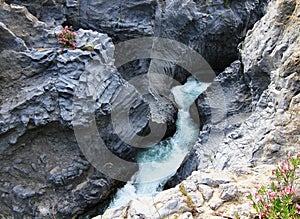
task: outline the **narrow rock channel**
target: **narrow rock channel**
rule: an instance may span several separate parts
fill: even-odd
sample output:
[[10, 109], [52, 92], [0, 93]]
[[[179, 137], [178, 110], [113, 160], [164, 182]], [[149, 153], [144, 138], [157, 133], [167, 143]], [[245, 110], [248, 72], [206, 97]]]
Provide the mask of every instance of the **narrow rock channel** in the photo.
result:
[[[91, 217], [103, 213], [115, 195], [115, 201], [106, 215], [117, 215], [123, 219], [119, 211], [128, 212], [128, 218], [139, 218], [145, 208], [130, 204], [142, 200], [151, 209], [145, 218], [178, 217], [191, 218], [193, 210], [186, 203], [180, 185], [184, 184], [197, 205], [199, 218], [233, 217], [236, 205], [245, 204], [244, 194], [250, 191], [252, 176], [257, 180], [269, 175], [263, 170], [269, 170], [272, 164], [285, 157], [287, 152], [299, 153], [299, 97], [299, 16], [299, 0], [129, 0], [102, 1], [64, 0], [57, 1], [23, 0], [0, 0], [0, 218], [53, 218], [62, 219]], [[87, 65], [96, 59], [108, 73], [96, 90], [97, 95], [94, 106], [95, 123], [108, 149], [121, 159], [135, 163], [135, 167], [126, 175], [131, 181], [127, 183], [119, 181], [99, 171], [82, 151], [74, 132], [74, 117], [82, 117], [73, 113], [74, 97], [78, 84], [84, 84], [83, 75], [93, 78], [93, 72], [87, 72]], [[208, 88], [190, 78], [188, 70], [166, 61], [161, 65], [150, 65], [149, 57], [141, 57], [116, 68], [112, 52], [119, 43], [144, 37], [160, 37], [182, 43], [202, 55], [217, 75]], [[173, 98], [155, 97], [155, 89], [161, 89], [160, 79], [153, 80], [155, 86], [145, 90], [154, 96], [137, 98], [129, 112], [129, 119], [135, 134], [146, 137], [149, 123], [166, 124], [167, 129], [159, 143], [149, 149], [137, 149], [119, 137], [112, 123], [112, 104], [118, 95], [119, 100], [117, 104], [121, 107], [134, 98], [135, 87], [129, 81], [138, 76], [143, 77], [151, 67], [157, 72], [162, 72], [170, 78], [186, 84], [173, 88]], [[63, 49], [58, 40], [58, 34], [66, 25], [71, 26], [76, 34], [76, 47]], [[215, 92], [217, 86], [221, 86], [224, 102], [220, 103], [220, 94]], [[195, 102], [194, 111], [188, 110], [188, 105]], [[241, 206], [245, 219], [251, 216]], [[149, 195], [155, 202], [140, 196]], [[159, 213], [155, 212], [157, 207], [161, 207]], [[122, 128], [126, 120], [119, 123]], [[163, 164], [163, 171], [157, 170]]]
[[113, 207], [125, 204], [132, 199], [144, 195], [153, 195], [162, 190], [165, 182], [174, 174], [189, 151], [197, 139], [199, 131], [199, 125], [197, 122], [193, 121], [190, 115], [190, 107], [198, 96], [208, 87], [209, 83], [201, 83], [192, 77], [190, 77], [184, 85], [176, 86], [171, 90], [179, 109], [178, 114], [178, 119], [176, 123], [177, 130], [173, 137], [169, 138], [138, 153], [137, 157], [138, 167], [139, 167], [138, 171], [124, 187], [118, 191], [113, 201], [109, 207]]

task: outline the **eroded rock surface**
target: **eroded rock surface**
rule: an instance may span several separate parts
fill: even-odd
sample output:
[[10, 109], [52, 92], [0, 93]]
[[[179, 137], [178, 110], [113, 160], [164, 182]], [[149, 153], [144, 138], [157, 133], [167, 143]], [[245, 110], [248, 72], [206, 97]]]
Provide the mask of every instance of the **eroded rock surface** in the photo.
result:
[[245, 36], [248, 29], [252, 27], [257, 20], [263, 15], [265, 11], [266, 1], [257, 0], [253, 1], [229, 1], [228, 5], [222, 0], [212, 1], [202, 0], [192, 1], [194, 0], [176, 1], [171, 0], [169, 1], [163, 1], [160, 5], [161, 18], [156, 21], [157, 23], [155, 30], [156, 35], [176, 40], [189, 46], [201, 54], [212, 67], [214, 70], [221, 71], [238, 58], [237, 45]]
[[[7, 0], [6, 3], [15, 3], [20, 5], [0, 4], [0, 29], [1, 33], [0, 63], [1, 67], [0, 80], [0, 161], [1, 165], [0, 194], [0, 210], [4, 217], [16, 217], [69, 218], [82, 213], [97, 205], [102, 209], [120, 183], [96, 171], [82, 154], [73, 131], [73, 98], [75, 87], [86, 82], [80, 77], [85, 74], [87, 64], [96, 59], [107, 73], [100, 81], [102, 86], [96, 87], [95, 116], [98, 128], [111, 151], [126, 160], [134, 160], [137, 149], [123, 142], [114, 132], [111, 122], [111, 104], [118, 96], [120, 107], [133, 98], [132, 93], [135, 89], [128, 81], [137, 75], [143, 75], [148, 70], [149, 60], [137, 61], [141, 67], [131, 72], [129, 65], [124, 67], [120, 75], [113, 65], [112, 52], [114, 47], [112, 43], [143, 36], [160, 36], [177, 40], [193, 48], [205, 56], [214, 69], [219, 71], [238, 58], [237, 45], [243, 38], [247, 30], [264, 14], [266, 1], [251, 0], [245, 2], [233, 1], [227, 6], [224, 1], [155, 1], [151, 0], [126, 2], [122, 1], [109, 2], [105, 1], [29, 1]], [[264, 91], [273, 77], [268, 71], [279, 68], [266, 69], [267, 63], [262, 62], [258, 67], [246, 62], [253, 54], [245, 49], [254, 45], [249, 35], [242, 50], [242, 60], [235, 62], [218, 77], [217, 81], [230, 93], [225, 97], [231, 100], [224, 105], [229, 109], [225, 116], [222, 112], [214, 124], [210, 124], [212, 115], [203, 102], [198, 104], [204, 125], [200, 140], [205, 143], [208, 133], [218, 133], [219, 129], [227, 136], [238, 127], [244, 127], [235, 121], [231, 128], [223, 124], [222, 116], [227, 117], [239, 113], [248, 113], [251, 108], [249, 101], [258, 101], [253, 108], [262, 109], [265, 101], [260, 99], [260, 95], [269, 96]], [[168, 123], [167, 136], [173, 135], [176, 110], [172, 101], [152, 96], [137, 99], [130, 111], [130, 119], [136, 133], [143, 134], [149, 122]], [[192, 161], [187, 159], [187, 165], [183, 165], [181, 174], [176, 174], [181, 180], [195, 168], [211, 166], [208, 160], [221, 169], [241, 158], [246, 162], [253, 151], [252, 145], [249, 153], [239, 153], [234, 142], [229, 154], [226, 142], [219, 147], [208, 144], [205, 148], [200, 141], [195, 147]], [[286, 88], [281, 119], [298, 118], [291, 115], [298, 109], [299, 101], [295, 96], [298, 90], [297, 83], [292, 83], [297, 74], [280, 75], [282, 82], [277, 86]], [[61, 29], [61, 25], [74, 25], [77, 32], [77, 50], [61, 49], [57, 43], [56, 35]], [[189, 74], [166, 61], [166, 67], [160, 65], [157, 69], [183, 83]], [[236, 192], [235, 186], [221, 186], [223, 199], [210, 202], [211, 208], [217, 209], [224, 200], [231, 201]], [[199, 191], [205, 190], [203, 197], [197, 193], [199, 206], [211, 198], [214, 189], [205, 187], [216, 184], [214, 180], [208, 185], [201, 184]], [[297, 123], [289, 123], [288, 136], [295, 136], [299, 127]], [[286, 53], [287, 60], [281, 60], [290, 71], [295, 71], [287, 61], [292, 53]], [[167, 209], [177, 208], [177, 202], [169, 200]], [[238, 140], [246, 130], [241, 133], [231, 135]], [[128, 178], [136, 169], [126, 171]], [[257, 80], [261, 73], [266, 80]], [[279, 150], [276, 142], [272, 150]], [[266, 115], [273, 125], [272, 116]], [[130, 132], [127, 137], [131, 138], [134, 133]], [[283, 51], [278, 42], [278, 51]], [[264, 69], [259, 74], [256, 68]], [[291, 36], [286, 32], [286, 40]], [[260, 152], [265, 152], [256, 144]], [[278, 120], [281, 124], [287, 121]], [[297, 135], [293, 139], [298, 142]], [[263, 39], [257, 39], [258, 44]], [[130, 89], [120, 89], [125, 86]], [[252, 117], [254, 123], [258, 120]], [[186, 212], [186, 217], [191, 214]]]
[[[54, 48], [52, 44], [61, 28], [49, 28], [45, 23], [39, 22], [22, 6], [9, 6], [5, 4], [1, 6], [0, 11], [7, 20], [3, 19], [7, 26], [2, 25], [8, 40], [0, 53], [1, 59], [1, 71], [0, 142], [1, 172], [2, 178], [0, 183], [1, 191], [1, 212], [6, 217], [50, 217], [69, 218], [84, 212], [88, 209], [100, 203], [104, 206], [112, 192], [121, 184], [95, 170], [83, 155], [77, 143], [73, 130], [73, 101], [74, 91], [82, 79], [82, 75], [86, 74], [86, 65], [94, 60], [98, 60], [100, 66], [98, 71], [105, 76], [98, 81], [97, 96], [93, 107], [98, 128], [108, 148], [118, 156], [126, 160], [135, 160], [136, 149], [123, 142], [114, 131], [110, 118], [112, 102], [118, 97], [120, 101], [136, 98], [131, 93], [136, 89], [124, 80], [113, 65], [113, 52], [114, 46], [111, 39], [105, 34], [81, 29], [77, 31], [77, 50], [62, 49], [56, 43]], [[135, 132], [143, 132], [149, 121], [149, 106], [140, 98], [135, 101], [130, 113], [130, 121], [133, 125]], [[8, 9], [17, 11], [21, 19], [30, 18], [26, 27], [6, 16]], [[128, 179], [137, 169], [133, 168], [122, 172]], [[31, 38], [28, 34], [30, 29], [40, 38]], [[49, 35], [44, 38], [38, 34], [38, 30]], [[44, 40], [45, 44], [41, 47], [31, 48], [41, 44]], [[105, 68], [105, 72], [100, 71], [100, 67]], [[171, 105], [170, 110], [175, 112]], [[13, 25], [12, 29], [7, 28]]]
[[[3, 66], [2, 71], [3, 81], [1, 89], [3, 98], [0, 110], [1, 162], [1, 210], [5, 217], [13, 216], [18, 218], [22, 216], [35, 217], [52, 217], [69, 218], [82, 212], [86, 209], [108, 199], [110, 194], [119, 183], [96, 171], [84, 157], [78, 145], [72, 129], [73, 108], [72, 104], [74, 92], [80, 77], [85, 70], [85, 64], [100, 56], [109, 57], [106, 53], [113, 44], [107, 35], [89, 31], [79, 30], [78, 34], [82, 41], [77, 45], [92, 43], [87, 40], [97, 38], [106, 49], [99, 49], [96, 43], [94, 51], [74, 50], [66, 50], [62, 52], [60, 48], [46, 48], [38, 50], [25, 51], [21, 53], [11, 50], [5, 50], [1, 52]], [[110, 112], [108, 105], [122, 84], [126, 83], [111, 66], [112, 71], [107, 83], [103, 86], [102, 97], [97, 101], [98, 107], [97, 119], [103, 135], [115, 140], [110, 142], [110, 149], [125, 159], [134, 159], [134, 150], [116, 138], [114, 133], [110, 126], [109, 116]], [[135, 114], [139, 119], [134, 116], [131, 121], [139, 121], [138, 127], [144, 127], [148, 121], [139, 118], [147, 115], [147, 110], [140, 110], [140, 114]], [[8, 64], [8, 59], [16, 63], [13, 67]], [[102, 65], [109, 66], [110, 57]], [[128, 170], [129, 177], [136, 170]], [[130, 93], [123, 92], [124, 98]], [[54, 35], [57, 30], [52, 30]], [[6, 73], [11, 77], [5, 77]], [[141, 100], [140, 105], [144, 104]]]
[[77, 28], [91, 29], [106, 33], [116, 42], [122, 41], [134, 38], [152, 36], [163, 37], [176, 40], [189, 46], [204, 56], [204, 57], [214, 69], [221, 71], [238, 58], [237, 53], [237, 45], [245, 36], [248, 29], [252, 27], [257, 20], [264, 14], [267, 0], [235, 1], [229, 1], [219, 0], [215, 1], [199, 0], [195, 1], [191, 0], [169, 0], [165, 1], [153, 0], [142, 0], [126, 1], [118, 0], [113, 2], [99, 1], [76, 1], [72, 0], [54, 1], [48, 1], [41, 3], [38, 1], [30, 1], [8, 0], [7, 3], [14, 3], [26, 6], [28, 10], [41, 20], [53, 25], [64, 24], [70, 24]]
[[[249, 166], [276, 162], [280, 158], [286, 156], [288, 149], [292, 153], [299, 151], [299, 82], [299, 20], [298, 16], [300, 9], [298, 1], [283, 1], [279, 0], [269, 4], [268, 13], [254, 26], [253, 30], [249, 31], [244, 41], [240, 46], [241, 60], [233, 63], [230, 67], [218, 76], [216, 80], [224, 87], [224, 100], [210, 103], [206, 100], [209, 96], [213, 99], [218, 100], [219, 96], [216, 91], [214, 95], [214, 89], [210, 89], [200, 97], [198, 103], [200, 114], [209, 115], [206, 119], [197, 144], [176, 175], [168, 184], [172, 185], [177, 184], [195, 169], [204, 169], [210, 167], [218, 169], [225, 169], [236, 164]], [[231, 76], [229, 89], [228, 91], [226, 79]]]
[[114, 208], [108, 210], [101, 216], [96, 217], [93, 219], [130, 218], [137, 218], [141, 217], [149, 219], [172, 218], [196, 218], [194, 219], [234, 218], [237, 214], [243, 219], [255, 217], [255, 210], [249, 208], [249, 200], [247, 196], [253, 189], [257, 182], [267, 185], [271, 174], [272, 165], [264, 165], [256, 168], [236, 167], [225, 171], [205, 170], [192, 172], [194, 173], [174, 188], [169, 189], [151, 197], [144, 196], [130, 201], [127, 205]]

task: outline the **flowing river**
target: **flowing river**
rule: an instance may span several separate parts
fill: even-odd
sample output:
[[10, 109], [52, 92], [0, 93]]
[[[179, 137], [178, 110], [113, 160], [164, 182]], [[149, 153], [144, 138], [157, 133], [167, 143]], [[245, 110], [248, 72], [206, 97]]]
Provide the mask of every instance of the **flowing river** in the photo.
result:
[[123, 188], [119, 189], [109, 207], [110, 208], [125, 204], [134, 198], [144, 195], [153, 195], [162, 190], [162, 186], [171, 176], [175, 174], [181, 163], [195, 142], [199, 134], [199, 128], [192, 119], [189, 112], [189, 109], [199, 95], [207, 88], [209, 84], [199, 82], [192, 77], [189, 77], [187, 81], [184, 85], [174, 87], [171, 91], [174, 96], [179, 109], [178, 110], [178, 119], [176, 123], [177, 130], [173, 137], [167, 139], [139, 153], [137, 158], [139, 170]]

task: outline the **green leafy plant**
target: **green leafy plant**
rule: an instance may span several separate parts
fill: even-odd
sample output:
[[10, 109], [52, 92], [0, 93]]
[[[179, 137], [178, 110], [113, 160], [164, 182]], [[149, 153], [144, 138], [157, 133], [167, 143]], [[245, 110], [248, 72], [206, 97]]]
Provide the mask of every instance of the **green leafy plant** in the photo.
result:
[[67, 48], [76, 49], [75, 39], [76, 37], [76, 31], [75, 33], [72, 29], [72, 27], [65, 26], [63, 30], [59, 33], [57, 35], [59, 39], [58, 38], [58, 42], [64, 47], [62, 48]]
[[241, 218], [239, 214], [239, 213], [236, 212], [234, 215], [234, 219], [240, 219]]
[[300, 154], [294, 158], [289, 156], [287, 160], [279, 163], [277, 167], [272, 171], [275, 181], [271, 182], [270, 186], [255, 186], [256, 191], [247, 197], [251, 200], [251, 204], [257, 212], [260, 219], [266, 218], [267, 219], [295, 219], [300, 218], [300, 205], [293, 202], [293, 196], [296, 194], [295, 187], [296, 171], [300, 164]]

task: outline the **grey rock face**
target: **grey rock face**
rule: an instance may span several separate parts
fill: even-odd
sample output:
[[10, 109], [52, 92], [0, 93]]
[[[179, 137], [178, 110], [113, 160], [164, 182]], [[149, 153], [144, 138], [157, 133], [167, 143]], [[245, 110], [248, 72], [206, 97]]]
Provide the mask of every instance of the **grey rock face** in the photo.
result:
[[[157, 219], [170, 217], [185, 218], [234, 218], [237, 212], [243, 218], [251, 218], [256, 215], [254, 209], [249, 208], [249, 202], [246, 196], [253, 190], [253, 186], [259, 181], [263, 183], [268, 181], [271, 174], [271, 165], [265, 165], [258, 168], [243, 168], [219, 171], [211, 170], [206, 170], [196, 171], [179, 185], [175, 187], [151, 196], [144, 196], [133, 199], [127, 204], [106, 210], [103, 214], [93, 219], [101, 219], [122, 218], [127, 217], [138, 218], [141, 214], [145, 218], [153, 218]], [[211, 186], [200, 184], [206, 181], [214, 182], [217, 184]], [[247, 173], [239, 176], [235, 171]]]
[[25, 199], [33, 196], [37, 193], [35, 191], [29, 188], [25, 188], [21, 185], [19, 185], [15, 186], [12, 190], [12, 191], [15, 196], [20, 198], [21, 199]]
[[152, 36], [153, 34], [153, 28], [157, 2], [154, 0], [139, 0], [127, 1], [117, 0], [112, 3], [105, 1], [90, 1], [86, 2], [82, 1], [78, 1], [78, 10], [79, 16], [71, 16], [67, 15], [70, 22], [73, 23], [77, 26], [83, 27], [87, 29], [93, 29], [101, 31], [106, 33], [110, 36], [116, 41], [122, 41], [133, 38], [139, 37]]
[[[280, 67], [287, 58], [286, 52], [290, 46], [290, 43], [295, 44], [295, 39], [298, 36], [290, 34], [291, 37], [290, 42], [286, 42], [286, 38], [278, 42], [278, 41], [283, 35], [287, 36], [283, 32], [284, 28], [283, 26], [289, 21], [289, 17], [295, 13], [296, 2], [290, 1], [285, 1], [278, 3], [278, 8], [270, 6], [269, 9], [269, 14], [264, 17], [251, 32], [250, 30], [248, 34], [249, 35], [241, 45], [240, 51], [244, 66], [244, 71], [249, 77], [251, 79], [250, 84], [253, 100], [257, 102], [263, 91], [267, 88], [271, 81], [272, 74], [271, 72]], [[269, 21], [266, 19], [270, 19], [282, 25], [271, 25]], [[280, 11], [280, 15], [274, 17], [273, 13]], [[264, 34], [257, 35], [261, 30], [265, 30]], [[266, 37], [267, 33], [272, 35], [274, 37]], [[268, 22], [268, 23], [264, 24], [263, 22]]]
[[[267, 163], [272, 163], [285, 154], [293, 146], [295, 151], [299, 146], [299, 133], [295, 132], [299, 125], [299, 121], [294, 114], [298, 109], [297, 103], [299, 88], [299, 84], [295, 83], [299, 78], [297, 61], [298, 53], [297, 47], [299, 40], [299, 36], [297, 33], [297, 23], [287, 18], [293, 14], [299, 14], [299, 5], [296, 6], [294, 1], [277, 1], [276, 4], [270, 4], [268, 13], [256, 24], [254, 29], [249, 33], [241, 47], [242, 61], [245, 65], [244, 70], [246, 75], [250, 77], [249, 86], [251, 90], [253, 102], [252, 103], [253, 110], [250, 117], [244, 121], [238, 129], [230, 133], [228, 133], [220, 146], [218, 151], [226, 151], [225, 148], [231, 149], [227, 156], [223, 153], [217, 153], [216, 158], [224, 158], [220, 166], [216, 160], [214, 163], [217, 167], [226, 167], [240, 162], [247, 165], [256, 165], [262, 162]], [[259, 74], [265, 71], [264, 75], [270, 78], [270, 83], [256, 102], [256, 96], [262, 91], [258, 90], [264, 87], [260, 80], [256, 80], [256, 74]], [[262, 57], [262, 61], [253, 61], [253, 55], [258, 51]], [[264, 36], [269, 36], [270, 42], [266, 41], [259, 41]], [[287, 26], [273, 24], [279, 22], [286, 22]], [[271, 36], [274, 31], [279, 33]], [[288, 28], [288, 33], [282, 30]], [[263, 31], [266, 35], [259, 34]], [[273, 36], [277, 39], [276, 41]]]
[[65, 18], [66, 8], [63, 6], [67, 4], [65, 0], [53, 1], [47, 1], [43, 2], [37, 1], [24, 0], [26, 1], [7, 0], [6, 3], [11, 4], [15, 4], [25, 6], [29, 11], [32, 14], [37, 18], [42, 21], [56, 26], [63, 23], [67, 19]]
[[159, 1], [152, 0], [114, 1], [113, 3], [105, 1], [53, 1], [42, 4], [38, 1], [30, 1], [8, 0], [7, 3], [16, 3], [28, 7], [29, 11], [39, 18], [39, 19], [48, 23], [73, 25], [76, 28], [80, 28], [91, 29], [106, 33], [117, 42], [139, 37], [152, 36], [163, 37], [176, 40], [189, 46], [204, 56], [204, 57], [214, 69], [221, 71], [238, 58], [237, 53], [238, 53], [237, 46], [245, 36], [247, 32], [264, 13], [267, 0], [235, 1], [230, 1], [230, 4], [226, 5], [224, 0], [212, 1], [200, 0], [196, 1], [188, 0], [181, 1], [177, 0]]
[[[215, 69], [222, 69], [236, 58], [236, 45], [245, 35], [246, 31], [263, 14], [265, 1], [232, 2], [229, 7], [224, 7], [224, 1], [217, 1], [215, 5], [210, 2], [183, 1], [116, 1], [112, 3], [105, 1], [41, 1], [29, 1], [7, 0], [8, 3], [18, 3], [28, 8], [36, 17], [29, 13], [25, 7], [4, 4], [0, 6], [1, 37], [6, 43], [0, 49], [0, 93], [0, 171], [3, 176], [0, 180], [0, 212], [5, 212], [5, 217], [52, 217], [54, 213], [59, 218], [69, 218], [99, 204], [104, 206], [112, 193], [120, 183], [96, 171], [87, 161], [80, 150], [73, 132], [73, 97], [75, 88], [80, 84], [85, 85], [81, 77], [84, 73], [93, 80], [92, 74], [86, 72], [86, 65], [96, 58], [108, 73], [96, 90], [98, 95], [93, 106], [98, 129], [108, 148], [121, 158], [132, 161], [137, 150], [121, 140], [114, 131], [111, 122], [111, 103], [119, 97], [118, 105], [123, 106], [133, 98], [134, 87], [126, 81], [137, 75], [144, 74], [149, 67], [147, 61], [139, 61], [141, 68], [130, 73], [129, 65], [123, 67], [121, 74], [113, 67], [112, 58], [113, 44], [111, 38], [95, 31], [78, 29], [77, 50], [71, 50], [58, 48], [56, 34], [62, 29], [53, 27], [59, 24], [70, 24], [77, 28], [83, 27], [107, 33], [116, 42], [143, 36], [160, 36], [177, 40], [190, 46], [205, 56]], [[166, 136], [173, 135], [176, 109], [171, 101], [153, 96], [148, 98], [138, 98], [131, 107], [129, 117], [135, 131], [142, 135], [146, 133], [149, 122], [168, 124]], [[230, 113], [245, 112], [249, 109], [247, 104], [248, 96], [243, 93], [248, 88], [243, 86], [243, 79], [236, 79], [241, 75], [241, 64], [237, 61], [222, 77], [224, 87], [237, 86], [231, 97], [237, 92], [242, 93], [242, 98], [232, 99], [226, 103]], [[167, 62], [166, 73], [180, 82], [185, 82], [188, 73]], [[198, 167], [200, 153], [195, 146], [190, 165], [183, 165], [183, 174], [188, 174], [191, 169]], [[210, 112], [205, 109], [205, 103], [200, 103], [199, 107], [207, 122], [211, 120]], [[202, 134], [213, 128], [217, 130], [224, 127], [217, 124], [215, 128], [207, 125]], [[137, 169], [123, 171], [127, 178]], [[122, 129], [130, 139], [133, 133]], [[77, 120], [84, 124], [84, 118]], [[123, 127], [123, 120], [119, 126]]]
[[[51, 36], [51, 31], [46, 30], [47, 25], [45, 23], [41, 22], [35, 17], [30, 13], [28, 12], [27, 8], [19, 5], [9, 5], [4, 2], [0, 9], [0, 15], [1, 21], [8, 27], [6, 28], [10, 29], [16, 36], [24, 41], [27, 47], [47, 47], [51, 39], [50, 34]], [[9, 49], [15, 50], [14, 46]]]
[[[251, 108], [252, 99], [247, 81], [242, 71], [242, 66], [240, 61], [235, 61], [227, 68], [217, 76], [215, 80], [205, 92], [201, 94], [197, 100], [197, 104], [202, 127], [196, 147], [194, 147], [178, 170], [176, 175], [171, 178], [166, 185], [167, 188], [172, 187], [177, 184], [191, 174], [195, 170], [197, 169], [200, 163], [207, 165], [214, 159], [213, 151], [217, 149], [218, 145], [222, 142], [225, 135], [240, 126], [240, 120], [243, 120], [243, 117], [247, 118], [252, 109]], [[210, 146], [203, 148], [200, 146], [206, 144]], [[240, 138], [237, 134], [235, 138]]]
[[[295, 1], [278, 1], [269, 5], [268, 12], [254, 27], [248, 34], [244, 41], [240, 46], [241, 60], [232, 64], [232, 68], [227, 69], [216, 78], [224, 87], [226, 106], [226, 114], [218, 116], [220, 111], [210, 107], [205, 101], [204, 95], [208, 96], [213, 89], [214, 84], [198, 101], [200, 112], [209, 120], [204, 120], [204, 125], [198, 141], [190, 155], [183, 164], [177, 175], [170, 180], [171, 185], [185, 177], [185, 173], [194, 169], [205, 169], [209, 167], [222, 169], [237, 165], [251, 166], [263, 163], [272, 163], [286, 156], [287, 150], [294, 154], [299, 148], [299, 127], [300, 123], [297, 114], [299, 107], [299, 62], [299, 35], [297, 31], [298, 25], [290, 16], [299, 15], [299, 5], [295, 5]], [[228, 87], [222, 81], [226, 82], [226, 78], [230, 75], [230, 82]], [[217, 115], [218, 120], [213, 120], [213, 115]], [[234, 75], [238, 72], [239, 76], [234, 79]], [[233, 73], [228, 75], [228, 69]], [[215, 113], [210, 112], [214, 109]], [[277, 25], [279, 21], [281, 25]]]
[[264, 14], [265, 8], [267, 1], [230, 1], [230, 5], [226, 6], [223, 0], [213, 1], [207, 1], [203, 0], [195, 1], [190, 0], [180, 1], [169, 0], [160, 4], [160, 17], [156, 22], [155, 34], [158, 36], [174, 39], [187, 45], [194, 49], [202, 55], [214, 69], [221, 71], [231, 63], [238, 58], [237, 45], [245, 36], [248, 29], [252, 27], [257, 20]]
[[1, 21], [0, 24], [0, 35], [1, 37], [0, 52], [6, 49], [10, 49], [12, 48], [17, 51], [21, 51], [26, 49], [26, 46], [24, 42], [19, 38], [15, 36], [13, 32], [11, 32]]
[[126, 1], [118, 0], [113, 2], [101, 1], [79, 1], [75, 0], [49, 1], [42, 3], [39, 1], [29, 1], [9, 0], [5, 2], [18, 4], [26, 6], [30, 12], [41, 20], [49, 24], [55, 25], [60, 25], [64, 23], [73, 25], [76, 28], [80, 28], [91, 29], [106, 33], [117, 41], [122, 41], [127, 39], [145, 36], [149, 36], [153, 35], [153, 28], [157, 2], [154, 0], [142, 0]]
[[212, 197], [214, 192], [213, 189], [212, 189], [208, 186], [203, 184], [199, 184], [198, 187], [198, 189], [201, 193], [202, 194], [205, 201], [209, 201], [211, 197]]
[[[83, 158], [73, 133], [69, 128], [71, 124], [72, 102], [72, 89], [75, 85], [78, 78], [84, 70], [84, 63], [90, 60], [91, 52], [75, 51], [68, 51], [61, 55], [57, 49], [48, 49], [43, 51], [35, 51], [22, 53], [6, 50], [0, 54], [7, 59], [1, 59], [3, 64], [2, 72], [3, 80], [8, 81], [1, 87], [3, 98], [0, 110], [1, 136], [0, 146], [1, 156], [1, 176], [2, 174], [1, 184], [1, 211], [7, 216], [21, 217], [26, 216], [30, 217], [51, 216], [54, 208], [54, 214], [67, 218], [80, 212], [86, 207], [98, 203], [100, 199], [106, 198], [115, 182], [103, 176], [99, 177], [106, 183], [107, 187], [98, 187], [95, 191], [104, 194], [97, 199], [87, 196], [79, 198], [75, 196], [82, 189], [88, 190], [92, 188], [89, 183], [82, 184], [89, 175], [93, 175], [93, 168]], [[15, 70], [20, 74], [14, 76], [13, 71], [5, 62], [9, 59], [16, 63]], [[69, 61], [71, 57], [78, 60], [65, 68], [64, 61]], [[79, 203], [83, 200], [87, 203], [84, 207]]]
[[230, 201], [234, 199], [238, 196], [238, 189], [236, 185], [230, 184], [224, 184], [220, 185], [220, 198], [225, 201]]
[[[1, 51], [2, 63], [1, 79], [6, 83], [1, 83], [2, 101], [0, 111], [0, 140], [1, 173], [2, 177], [1, 182], [1, 212], [6, 212], [5, 216], [21, 216], [38, 217], [42, 215], [47, 215], [52, 212], [61, 218], [69, 218], [102, 201], [106, 201], [119, 183], [101, 174], [95, 172], [83, 156], [77, 144], [72, 128], [73, 111], [72, 106], [74, 91], [80, 77], [85, 70], [85, 64], [89, 62], [94, 58], [100, 57], [105, 62], [101, 65], [110, 68], [110, 74], [99, 89], [100, 98], [95, 102], [96, 108], [96, 119], [102, 135], [106, 137], [107, 146], [115, 153], [124, 159], [133, 160], [136, 150], [118, 139], [111, 126], [109, 116], [111, 112], [110, 104], [116, 95], [122, 95], [120, 99], [128, 99], [131, 95], [127, 89], [120, 93], [120, 88], [127, 82], [111, 67], [112, 57], [108, 52], [114, 46], [107, 35], [90, 31], [78, 30], [79, 39], [78, 45], [81, 49], [93, 43], [94, 51], [76, 50], [47, 49], [26, 51], [22, 53], [10, 50]], [[140, 132], [147, 124], [149, 110], [142, 98], [131, 111], [131, 122]], [[10, 65], [15, 61], [15, 76]], [[136, 170], [127, 170], [129, 176]], [[7, 63], [8, 59], [13, 61]], [[20, 72], [16, 71], [19, 68]]]
[[[95, 171], [83, 156], [73, 132], [73, 118], [81, 116], [73, 114], [73, 98], [76, 87], [80, 84], [89, 88], [83, 79], [89, 77], [90, 82], [98, 82], [96, 89], [97, 97], [94, 101], [92, 106], [99, 132], [107, 146], [115, 155], [130, 161], [134, 160], [137, 149], [125, 143], [117, 134], [111, 122], [112, 103], [119, 106], [125, 106], [128, 101], [135, 100], [129, 111], [129, 119], [135, 133], [130, 132], [124, 128], [124, 132], [128, 139], [132, 138], [133, 134], [138, 133], [143, 134], [149, 122], [150, 114], [149, 106], [142, 97], [137, 98], [133, 95], [135, 88], [124, 80], [113, 65], [113, 55], [114, 47], [110, 38], [105, 34], [81, 29], [77, 31], [77, 49], [73, 50], [57, 48], [56, 35], [62, 28], [51, 29], [44, 23], [40, 22], [23, 7], [4, 4], [0, 9], [0, 15], [6, 23], [1, 26], [4, 33], [2, 37], [7, 37], [6, 44], [1, 49], [1, 72], [0, 79], [1, 83], [0, 116], [0, 143], [1, 173], [4, 177], [0, 181], [1, 193], [1, 212], [5, 212], [5, 216], [22, 217], [20, 216], [36, 217], [56, 215], [60, 218], [68, 218], [82, 213], [87, 209], [100, 203], [104, 206], [112, 193], [121, 183]], [[169, 123], [169, 130], [174, 129], [174, 119], [175, 109], [171, 102], [166, 102], [167, 107], [161, 102], [152, 100], [153, 106], [161, 104], [160, 111], [150, 113], [154, 123]], [[97, 74], [93, 75], [86, 71], [86, 66], [94, 60], [98, 60], [99, 64], [96, 68]], [[129, 178], [137, 169], [120, 169], [120, 173]], [[86, 122], [82, 119], [76, 120], [80, 125]], [[123, 121], [119, 121], [121, 127], [126, 127]], [[26, 24], [23, 28], [20, 20], [24, 20]], [[17, 16], [19, 20], [14, 21], [12, 16]], [[30, 31], [35, 34], [33, 39], [30, 35]], [[4, 25], [13, 26], [12, 30]], [[22, 47], [14, 42], [20, 42]], [[96, 80], [102, 74], [103, 78]]]
[[[200, 115], [202, 119], [202, 124], [206, 124], [210, 122], [215, 123], [221, 120], [226, 116], [228, 117], [242, 113], [246, 113], [251, 111], [251, 102], [252, 102], [248, 80], [243, 73], [242, 63], [239, 61], [235, 61], [227, 68], [221, 73], [217, 76], [215, 80], [205, 92], [198, 97], [197, 102]], [[224, 109], [221, 113], [222, 107], [224, 107]]]

